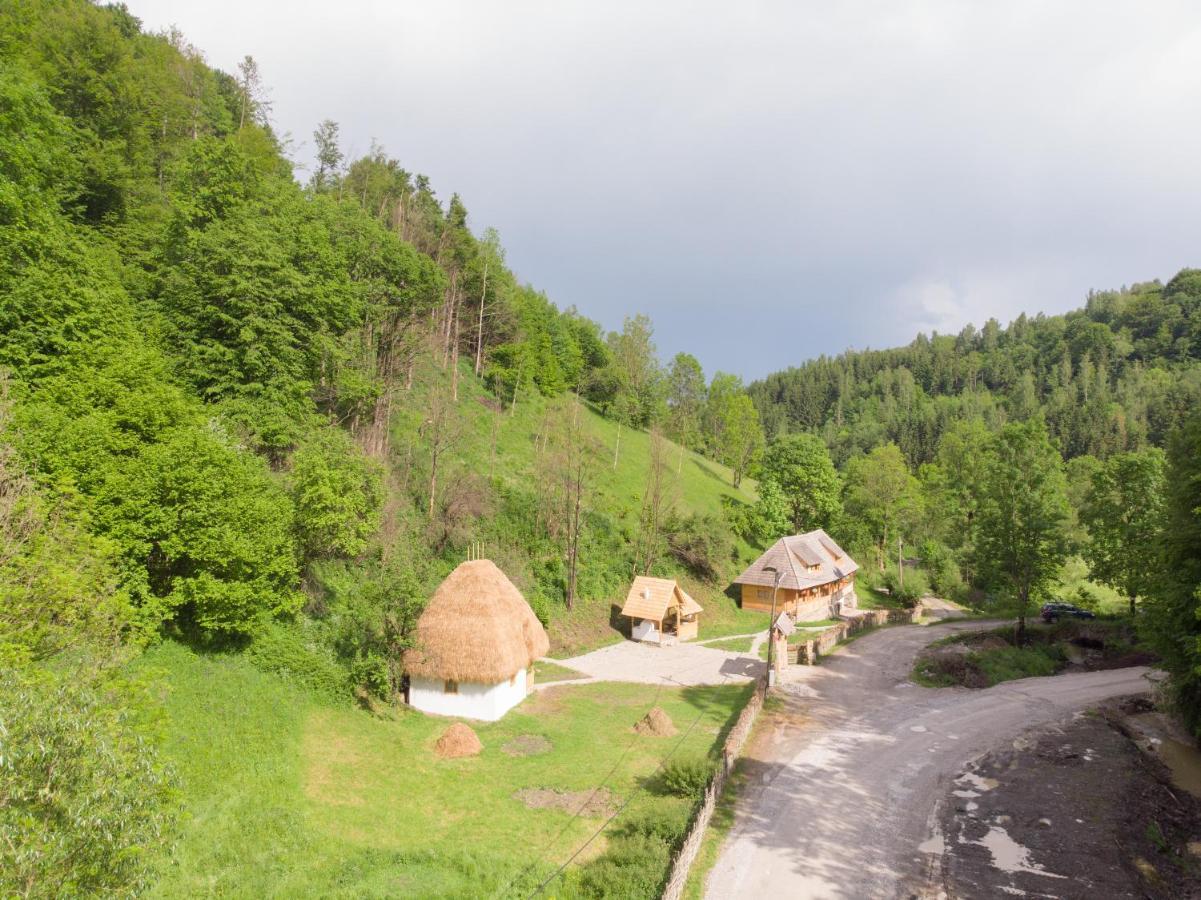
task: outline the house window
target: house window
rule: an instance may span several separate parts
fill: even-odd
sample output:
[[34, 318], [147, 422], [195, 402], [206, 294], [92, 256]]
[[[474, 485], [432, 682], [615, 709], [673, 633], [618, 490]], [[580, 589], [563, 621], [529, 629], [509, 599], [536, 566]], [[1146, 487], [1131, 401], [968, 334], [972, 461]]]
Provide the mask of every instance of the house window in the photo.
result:
[[444, 681], [444, 693], [449, 694], [457, 694], [459, 691], [459, 683], [455, 680], [448, 680], [450, 679]]
[[757, 596], [759, 600], [769, 600], [771, 595], [771, 589], [764, 587], [759, 587], [757, 591]]
[[510, 677], [509, 682], [510, 686], [515, 686], [517, 681], [516, 672]]

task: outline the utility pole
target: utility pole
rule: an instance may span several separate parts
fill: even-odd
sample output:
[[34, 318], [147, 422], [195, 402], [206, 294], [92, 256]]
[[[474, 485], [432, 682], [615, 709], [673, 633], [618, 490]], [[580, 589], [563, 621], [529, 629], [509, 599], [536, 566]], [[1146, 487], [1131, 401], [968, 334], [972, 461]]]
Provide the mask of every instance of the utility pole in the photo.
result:
[[773, 573], [772, 608], [769, 626], [767, 666], [768, 674], [768, 688], [775, 684], [774, 660], [775, 626], [777, 593], [782, 574], [775, 566], [765, 566], [763, 571]]
[[903, 589], [903, 572], [904, 568], [903, 551], [903, 539], [898, 536], [898, 585], [899, 589]]

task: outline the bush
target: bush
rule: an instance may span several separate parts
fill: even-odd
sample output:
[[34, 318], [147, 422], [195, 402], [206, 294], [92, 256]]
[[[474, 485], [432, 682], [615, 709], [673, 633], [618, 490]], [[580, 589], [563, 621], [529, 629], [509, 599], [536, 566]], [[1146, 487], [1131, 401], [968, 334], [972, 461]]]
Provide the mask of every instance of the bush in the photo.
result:
[[962, 584], [962, 576], [952, 551], [942, 543], [932, 540], [922, 542], [919, 552], [923, 567], [928, 576], [930, 587], [936, 595], [944, 598], [953, 596]]
[[1094, 589], [1083, 583], [1074, 594], [1067, 600], [1082, 609], [1095, 612], [1099, 610], [1100, 604], [1100, 598]]
[[0, 669], [0, 896], [43, 897], [134, 895], [149, 886], [149, 859], [168, 845], [175, 793], [171, 773], [162, 765], [144, 724], [135, 720], [121, 685], [96, 683], [84, 673], [39, 677]]
[[663, 772], [663, 783], [668, 793], [687, 798], [699, 798], [706, 788], [714, 772], [714, 766], [712, 762], [702, 757], [686, 757], [669, 762]]
[[344, 697], [348, 694], [350, 682], [349, 673], [326, 651], [314, 642], [307, 642], [298, 627], [272, 623], [257, 634], [247, 650], [247, 656], [256, 668], [301, 684], [309, 689], [332, 698]]
[[674, 849], [683, 838], [691, 821], [686, 809], [678, 808], [660, 808], [656, 807], [647, 809], [630, 817], [620, 824], [614, 833], [627, 837], [639, 836], [657, 839], [666, 843]]
[[890, 570], [885, 572], [881, 579], [884, 586], [888, 588], [891, 597], [907, 608], [913, 608], [921, 598], [929, 594], [929, 587], [924, 574], [917, 570], [910, 569], [905, 572], [903, 585], [900, 583], [896, 571]]
[[718, 515], [692, 514], [684, 517], [672, 516], [666, 524], [666, 535], [668, 547], [673, 556], [695, 574], [710, 581], [718, 580], [727, 562], [733, 555], [733, 544], [727, 524]]
[[1064, 657], [1058, 647], [1042, 645], [1035, 645], [1021, 648], [1011, 647], [992, 649], [971, 654], [971, 662], [979, 668], [989, 686], [1005, 681], [1029, 677], [1053, 675], [1061, 667]]
[[601, 856], [581, 867], [578, 874], [578, 894], [591, 898], [617, 898], [635, 900], [658, 896], [670, 864], [671, 850], [668, 843], [656, 837], [644, 835], [616, 838]]

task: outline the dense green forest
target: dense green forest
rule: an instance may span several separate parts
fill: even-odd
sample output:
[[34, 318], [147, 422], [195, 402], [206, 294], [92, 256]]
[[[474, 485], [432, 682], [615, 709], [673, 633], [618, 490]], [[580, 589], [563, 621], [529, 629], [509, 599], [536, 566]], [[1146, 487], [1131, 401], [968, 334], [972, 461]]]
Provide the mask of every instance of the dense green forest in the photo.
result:
[[933, 460], [948, 426], [965, 419], [979, 419], [990, 425], [1042, 415], [1054, 443], [1066, 459], [1086, 455], [1100, 457], [1164, 445], [1171, 430], [1201, 399], [1201, 270], [1183, 270], [1164, 285], [1156, 281], [1116, 291], [1091, 292], [1083, 309], [1059, 316], [1020, 316], [1005, 328], [992, 318], [979, 329], [969, 325], [957, 335], [920, 335], [906, 347], [891, 350], [848, 352], [833, 358], [824, 357], [755, 382], [749, 388], [769, 435], [801, 429], [822, 434], [839, 464], [884, 442], [897, 443], [911, 468]]
[[[1201, 432], [1193, 416], [1201, 398], [1201, 271], [1090, 298], [1083, 311], [919, 338], [906, 348], [820, 359], [745, 387], [737, 374], [705, 372], [689, 353], [660, 361], [649, 318], [632, 313], [614, 333], [516, 279], [495, 230], [473, 228], [463, 198], [439, 199], [431, 184], [377, 147], [361, 159], [344, 158], [334, 120], [314, 124], [315, 158], [295, 161], [272, 125], [264, 76], [249, 55], [232, 75], [212, 69], [180, 33], [148, 34], [125, 8], [70, 0], [26, 0], [0, 5], [0, 836], [0, 893], [39, 896], [134, 892], [153, 884], [179, 828], [181, 782], [164, 757], [163, 680], [141, 655], [182, 646], [286, 679], [309, 695], [378, 711], [398, 702], [405, 676], [399, 658], [430, 589], [477, 544], [513, 577], [564, 649], [611, 639], [610, 608], [636, 572], [682, 575], [705, 605], [709, 634], [757, 629], [723, 592], [740, 565], [782, 533], [827, 526], [865, 565], [860, 592], [887, 585], [897, 601], [931, 590], [1022, 618], [1052, 595], [1109, 609], [1142, 606], [1196, 726]], [[898, 559], [917, 556], [921, 568], [897, 579]]]

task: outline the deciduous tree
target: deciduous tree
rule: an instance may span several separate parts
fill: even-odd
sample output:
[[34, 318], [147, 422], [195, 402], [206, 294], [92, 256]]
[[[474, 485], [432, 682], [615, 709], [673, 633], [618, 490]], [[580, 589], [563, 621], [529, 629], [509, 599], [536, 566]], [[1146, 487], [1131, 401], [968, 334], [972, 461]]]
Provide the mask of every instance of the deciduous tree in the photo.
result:
[[1035, 603], [1048, 596], [1068, 550], [1065, 532], [1069, 512], [1061, 457], [1050, 442], [1043, 423], [1038, 418], [1005, 426], [992, 442], [984, 476], [984, 485], [977, 525], [977, 568], [985, 585], [1017, 613], [1017, 642], [1024, 641], [1026, 621]]
[[1152, 560], [1153, 587], [1146, 601], [1146, 631], [1170, 676], [1170, 689], [1178, 711], [1195, 734], [1201, 735], [1201, 415], [1195, 412], [1173, 435], [1169, 443], [1165, 484], [1166, 496], [1162, 531], [1159, 538], [1162, 553]]
[[771, 443], [763, 457], [761, 484], [769, 482], [776, 486], [788, 508], [791, 528], [797, 533], [829, 525], [841, 508], [841, 483], [824, 442], [814, 435], [802, 433], [783, 436]]
[[1165, 460], [1163, 452], [1155, 447], [1144, 451], [1122, 454], [1109, 458], [1099, 470], [1093, 472], [1090, 486], [1081, 508], [1081, 519], [1089, 533], [1083, 550], [1093, 578], [1114, 588], [1128, 598], [1130, 615], [1135, 615], [1137, 598], [1146, 593], [1152, 573], [1148, 562], [1155, 554], [1158, 545], [1163, 515]]

